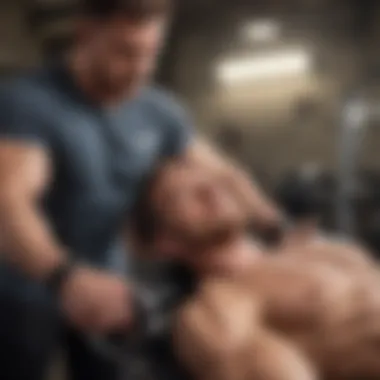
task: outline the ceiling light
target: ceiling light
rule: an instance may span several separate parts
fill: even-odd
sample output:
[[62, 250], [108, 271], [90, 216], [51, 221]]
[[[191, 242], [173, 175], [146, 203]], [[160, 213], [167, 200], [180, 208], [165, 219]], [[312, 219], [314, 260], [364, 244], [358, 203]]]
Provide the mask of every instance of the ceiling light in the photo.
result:
[[256, 55], [248, 57], [232, 59], [221, 63], [217, 69], [217, 76], [220, 81], [227, 83], [241, 82], [242, 81], [251, 80], [270, 79], [276, 77], [299, 74], [305, 73], [310, 70], [311, 62], [311, 58], [309, 54], [302, 50], [293, 50], [291, 51], [282, 51], [264, 55]]

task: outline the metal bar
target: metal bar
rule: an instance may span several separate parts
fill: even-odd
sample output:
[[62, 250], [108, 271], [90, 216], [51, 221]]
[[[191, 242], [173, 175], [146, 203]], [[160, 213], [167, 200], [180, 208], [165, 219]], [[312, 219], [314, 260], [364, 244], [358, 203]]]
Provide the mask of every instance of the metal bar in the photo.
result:
[[362, 91], [358, 91], [344, 103], [342, 111], [340, 131], [339, 135], [338, 168], [338, 187], [336, 205], [336, 215], [338, 231], [344, 235], [354, 236], [356, 232], [355, 219], [354, 211], [352, 202], [356, 184], [356, 171], [361, 144], [364, 137], [370, 114], [370, 108], [366, 98]]

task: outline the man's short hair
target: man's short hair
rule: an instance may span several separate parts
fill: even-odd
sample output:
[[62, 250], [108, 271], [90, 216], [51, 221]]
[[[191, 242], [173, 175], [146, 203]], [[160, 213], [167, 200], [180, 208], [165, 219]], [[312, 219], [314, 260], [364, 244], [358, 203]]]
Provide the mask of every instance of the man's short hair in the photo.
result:
[[101, 19], [118, 15], [124, 15], [132, 19], [139, 20], [143, 20], [158, 16], [165, 15], [169, 13], [172, 7], [172, 0], [82, 0], [82, 13], [87, 16]]

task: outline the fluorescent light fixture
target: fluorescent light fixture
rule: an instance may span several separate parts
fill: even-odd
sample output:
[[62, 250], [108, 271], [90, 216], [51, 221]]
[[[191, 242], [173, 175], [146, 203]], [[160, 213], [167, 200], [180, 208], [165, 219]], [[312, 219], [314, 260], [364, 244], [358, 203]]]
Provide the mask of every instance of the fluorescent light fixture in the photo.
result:
[[259, 42], [266, 42], [274, 40], [277, 38], [280, 32], [280, 28], [278, 23], [272, 20], [262, 20], [254, 22], [245, 25], [242, 30], [242, 35], [245, 40]]
[[306, 51], [300, 50], [294, 50], [292, 51], [288, 51], [276, 52], [264, 55], [259, 55], [226, 61], [220, 64], [217, 68], [217, 76], [219, 80], [225, 83], [232, 83], [253, 80], [270, 79], [278, 77], [303, 74], [309, 71], [311, 63], [311, 57]]

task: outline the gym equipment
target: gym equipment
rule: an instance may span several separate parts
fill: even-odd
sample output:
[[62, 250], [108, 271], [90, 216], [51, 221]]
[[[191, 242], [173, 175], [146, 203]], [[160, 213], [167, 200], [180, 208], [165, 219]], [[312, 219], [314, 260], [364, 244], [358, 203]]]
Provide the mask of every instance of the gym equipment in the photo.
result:
[[357, 232], [353, 202], [358, 185], [357, 177], [358, 161], [360, 156], [363, 139], [370, 124], [376, 121], [380, 121], [379, 94], [379, 89], [376, 83], [376, 75], [370, 75], [368, 80], [364, 81], [362, 85], [354, 89], [350, 94], [343, 102], [339, 135], [338, 168], [338, 180], [336, 206], [336, 224], [338, 232], [348, 237], [356, 236]]
[[152, 262], [153, 263], [143, 262], [137, 264], [133, 274], [133, 280], [135, 288], [135, 298], [136, 324], [134, 329], [126, 333], [121, 332], [107, 337], [91, 337], [92, 341], [96, 346], [101, 354], [116, 362], [120, 370], [119, 380], [186, 380], [187, 374], [180, 367], [175, 358], [171, 345], [171, 329], [172, 313], [187, 296], [192, 293], [194, 284], [192, 276], [185, 268], [173, 264]]

